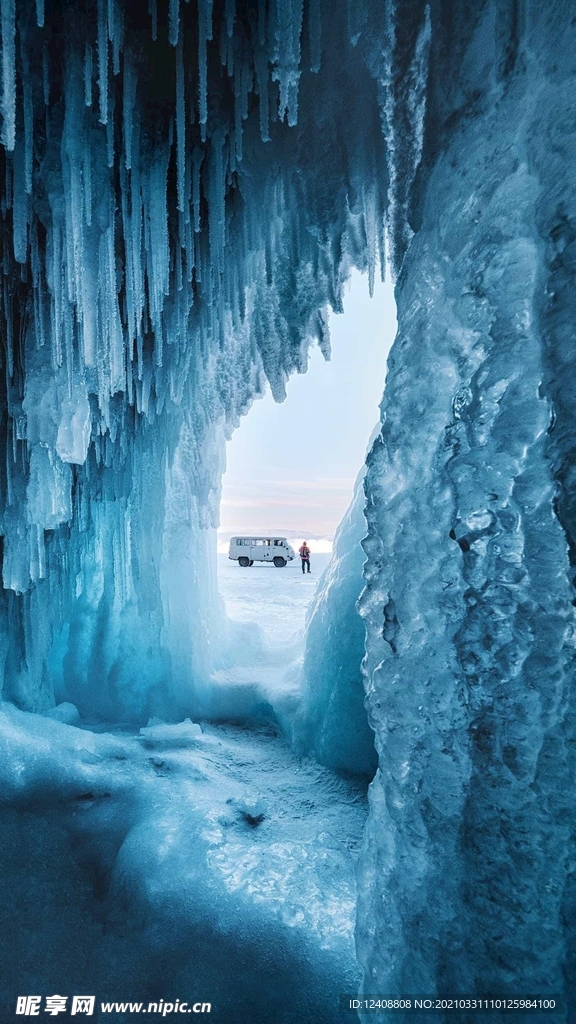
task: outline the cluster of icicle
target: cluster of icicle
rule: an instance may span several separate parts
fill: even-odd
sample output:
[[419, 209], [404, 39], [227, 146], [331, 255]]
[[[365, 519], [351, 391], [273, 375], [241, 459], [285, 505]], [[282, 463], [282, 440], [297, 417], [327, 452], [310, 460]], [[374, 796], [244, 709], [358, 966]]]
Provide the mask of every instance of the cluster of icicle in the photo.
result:
[[[55, 658], [79, 673], [83, 658], [69, 656], [76, 616], [115, 618], [113, 653], [96, 659], [102, 675], [121, 657], [119, 609], [131, 603], [154, 608], [156, 640], [166, 624], [166, 600], [149, 596], [159, 585], [165, 525], [177, 505], [193, 527], [213, 523], [217, 514], [222, 440], [268, 380], [280, 400], [289, 373], [305, 369], [309, 344], [316, 339], [328, 354], [325, 307], [341, 308], [341, 290], [353, 264], [373, 275], [384, 260], [384, 217], [388, 185], [382, 117], [382, 74], [370, 65], [361, 35], [370, 21], [367, 4], [264, 0], [252, 3], [204, 0], [88, 0], [1, 0], [2, 74], [0, 159], [2, 255], [0, 304], [4, 357], [0, 402], [3, 411], [0, 527], [4, 539], [2, 627], [11, 637], [5, 662], [8, 693], [22, 703], [36, 686], [50, 698]], [[102, 640], [102, 629], [84, 641], [84, 655]], [[186, 481], [171, 478], [176, 460]]]
[[[272, 116], [296, 123], [303, 2], [283, 3], [269, 13], [260, 1], [256, 22], [241, 32], [233, 3], [227, 0], [218, 31], [218, 53], [226, 75], [223, 100], [208, 138], [208, 47], [216, 33], [212, 0], [199, 0], [194, 26], [187, 35], [178, 0], [170, 0], [167, 26], [160, 25], [156, 0], [151, 0], [147, 27], [138, 4], [130, 11], [115, 0], [51, 6], [8, 0], [2, 3], [2, 139], [6, 154], [6, 180], [2, 213], [12, 237], [13, 257], [29, 287], [36, 347], [49, 346], [53, 373], [64, 367], [69, 381], [76, 371], [87, 378], [89, 393], [96, 394], [103, 427], [110, 429], [110, 399], [120, 392], [140, 413], [182, 396], [190, 360], [190, 314], [199, 296], [205, 301], [197, 333], [206, 352], [214, 339], [222, 342], [228, 310], [236, 325], [251, 276], [250, 257], [274, 246], [272, 225], [281, 212], [282, 184], [274, 182], [261, 223], [226, 207], [242, 157], [244, 128], [255, 83], [259, 93], [260, 139], [270, 140], [270, 90], [278, 82], [278, 108]], [[13, 375], [14, 351], [13, 313], [5, 306], [8, 372]], [[174, 54], [166, 53], [159, 38], [166, 32]], [[157, 86], [166, 94], [173, 83], [174, 98], [158, 97]], [[225, 248], [234, 242], [234, 260], [225, 259]], [[5, 254], [5, 276], [10, 269], [10, 253]], [[310, 35], [317, 41], [318, 27], [313, 24]], [[320, 16], [313, 3], [310, 18]], [[147, 47], [146, 33], [156, 46]]]

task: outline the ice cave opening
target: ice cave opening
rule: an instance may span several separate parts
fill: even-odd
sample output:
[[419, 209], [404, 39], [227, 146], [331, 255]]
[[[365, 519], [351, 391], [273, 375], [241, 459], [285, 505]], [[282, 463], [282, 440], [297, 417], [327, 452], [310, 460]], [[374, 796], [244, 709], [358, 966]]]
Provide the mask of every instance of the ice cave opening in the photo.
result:
[[[574, 634], [575, 497], [576, 25], [570, 0], [95, 0], [0, 0], [0, 487], [1, 859], [0, 1000], [9, 1020], [22, 993], [96, 993], [100, 1000], [210, 1000], [222, 1024], [336, 1024], [341, 994], [574, 995]], [[218, 589], [215, 542], [226, 441], [266, 382], [280, 402], [292, 374], [305, 371], [311, 345], [328, 352], [328, 310], [341, 311], [345, 284], [355, 269], [374, 285], [385, 262], [395, 283], [399, 330], [389, 357], [380, 423], [308, 627], [297, 678], [279, 694], [253, 669], [262, 647], [255, 629], [225, 617]]]
[[[254, 403], [242, 417], [226, 447], [226, 468], [222, 485], [216, 566], [214, 570], [215, 538], [212, 529], [204, 531], [206, 562], [202, 564], [214, 596], [216, 580], [226, 615], [206, 616], [208, 637], [213, 650], [211, 668], [197, 688], [192, 706], [196, 715], [217, 722], [252, 723], [268, 719], [301, 754], [311, 754], [336, 770], [369, 782], [376, 768], [373, 735], [366, 722], [361, 665], [364, 652], [364, 627], [355, 606], [363, 588], [362, 569], [365, 558], [361, 543], [365, 533], [363, 477], [365, 457], [376, 434], [388, 355], [396, 330], [396, 312], [392, 282], [354, 271], [344, 284], [342, 311], [328, 310], [324, 343], [310, 347], [305, 364], [286, 381], [284, 401], [276, 402], [265, 380], [260, 380]], [[286, 536], [297, 547], [306, 534], [312, 544], [314, 572], [302, 580], [297, 556], [284, 573], [269, 573], [270, 565], [257, 563], [248, 574], [228, 558], [230, 537], [253, 532]], [[188, 529], [188, 545], [197, 540], [191, 523]], [[347, 621], [347, 633], [337, 640], [342, 621]], [[343, 724], [351, 712], [353, 730]], [[339, 713], [325, 715], [327, 705]], [[324, 726], [318, 729], [318, 717], [325, 717]], [[182, 559], [185, 574], [190, 566]]]
[[[376, 280], [371, 296], [366, 276], [354, 273], [344, 292], [343, 313], [329, 315], [330, 360], [316, 347], [311, 350], [305, 373], [294, 375], [287, 381], [285, 402], [276, 403], [269, 391], [254, 403], [227, 445], [218, 536], [218, 579], [228, 618], [245, 625], [243, 635], [233, 640], [237, 663], [216, 677], [257, 682], [283, 720], [293, 719], [303, 690], [318, 694], [320, 665], [314, 665], [314, 649], [321, 651], [323, 687], [328, 694], [337, 683], [337, 672], [355, 677], [359, 696], [362, 692], [361, 665], [363, 647], [361, 619], [345, 641], [351, 649], [343, 662], [343, 651], [336, 647], [332, 660], [325, 657], [329, 638], [320, 636], [314, 623], [329, 623], [332, 631], [343, 616], [344, 586], [348, 589], [346, 617], [354, 621], [354, 603], [362, 589], [362, 467], [378, 420], [388, 353], [397, 327], [392, 282]], [[249, 571], [236, 560], [247, 552], [234, 547], [235, 561], [229, 558], [230, 538], [244, 535], [287, 538], [293, 557], [281, 571], [271, 571], [273, 563], [255, 560]], [[312, 572], [303, 577], [297, 552], [305, 538], [312, 550]], [[337, 534], [342, 520], [356, 518], [356, 536], [345, 530], [344, 542]], [[366, 758], [348, 760], [347, 770], [360, 775], [366, 772]], [[306, 659], [307, 630], [313, 638]], [[340, 742], [341, 765], [345, 766], [344, 744]], [[261, 638], [250, 637], [248, 622]], [[261, 551], [262, 558], [283, 552]]]

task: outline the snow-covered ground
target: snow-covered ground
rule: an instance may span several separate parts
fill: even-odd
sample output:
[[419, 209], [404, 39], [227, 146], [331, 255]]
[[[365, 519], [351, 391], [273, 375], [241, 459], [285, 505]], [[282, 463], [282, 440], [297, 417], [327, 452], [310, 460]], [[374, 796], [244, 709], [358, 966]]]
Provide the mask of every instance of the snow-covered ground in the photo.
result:
[[219, 588], [229, 620], [228, 642], [219, 668], [212, 673], [204, 707], [207, 718], [240, 721], [269, 719], [281, 724], [287, 737], [291, 735], [293, 718], [297, 712], [301, 697], [306, 615], [315, 594], [317, 585], [330, 555], [312, 555], [311, 573], [302, 574], [300, 559], [281, 569], [262, 563], [244, 569], [225, 555], [218, 555]]
[[[0, 957], [11, 966], [0, 982], [1, 1005], [11, 1006], [22, 992], [91, 993], [108, 1000], [209, 1000], [213, 1006], [211, 1019], [222, 1024], [269, 1024], [338, 1021], [337, 994], [356, 990], [359, 973], [354, 953], [355, 861], [365, 815], [364, 791], [313, 763], [298, 760], [274, 730], [188, 724], [154, 725], [135, 733], [97, 733], [19, 711], [7, 704], [0, 706], [0, 775], [5, 813], [0, 849], [3, 867], [0, 891], [7, 921], [17, 914], [18, 926], [0, 934]], [[124, 1021], [122, 1014], [105, 1019]]]
[[243, 568], [223, 554], [218, 555], [219, 586], [230, 618], [242, 622], [255, 622], [263, 629], [267, 639], [271, 641], [286, 641], [303, 628], [308, 607], [312, 599], [320, 576], [330, 559], [330, 554], [313, 554], [311, 558], [311, 573], [302, 574], [300, 558], [289, 564], [282, 570], [269, 565], [255, 563], [251, 568]]
[[[360, 974], [353, 947], [356, 897], [355, 867], [366, 814], [365, 788], [296, 755], [271, 718], [249, 727], [228, 723], [158, 723], [131, 732], [78, 727], [2, 704], [0, 708], [0, 780], [5, 812], [0, 848], [3, 866], [0, 894], [8, 918], [18, 916], [18, 928], [0, 934], [0, 960], [12, 966], [0, 984], [0, 1003], [10, 1007], [22, 992], [96, 994], [98, 1001], [210, 1000], [212, 1020], [221, 1024], [303, 1024], [333, 1024], [344, 1019], [338, 1010], [338, 995], [357, 992]], [[245, 668], [256, 685], [274, 686], [274, 664], [285, 665], [303, 643], [302, 625], [324, 558], [314, 558], [314, 573], [303, 578], [300, 570], [259, 567], [244, 571], [222, 558], [221, 586], [229, 612], [238, 622], [257, 622], [263, 631], [267, 656]], [[118, 1024], [134, 1017], [120, 1012], [106, 1017]]]

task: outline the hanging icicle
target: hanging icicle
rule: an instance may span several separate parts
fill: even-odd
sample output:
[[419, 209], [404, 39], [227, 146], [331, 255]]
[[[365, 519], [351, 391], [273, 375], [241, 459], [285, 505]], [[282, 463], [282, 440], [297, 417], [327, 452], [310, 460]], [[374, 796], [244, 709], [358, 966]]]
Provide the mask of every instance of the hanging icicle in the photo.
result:
[[93, 68], [92, 47], [88, 42], [85, 49], [84, 64], [84, 84], [85, 106], [91, 107], [92, 103], [92, 78]]
[[193, 174], [192, 177], [192, 196], [194, 219], [194, 231], [197, 235], [201, 229], [201, 221], [200, 206], [201, 192], [200, 171], [204, 156], [204, 150], [195, 146], [192, 157]]
[[0, 0], [2, 43], [2, 142], [7, 150], [13, 151], [15, 146], [16, 122], [16, 81], [15, 48], [16, 27], [15, 12], [15, 0]]
[[180, 32], [176, 53], [176, 134], [177, 156], [177, 192], [178, 198], [177, 207], [180, 212], [184, 212], [185, 206], [186, 141], [186, 125], [185, 92], [183, 34]]
[[157, 4], [157, 0], [148, 0], [148, 8], [151, 19], [151, 30], [152, 40], [156, 43], [158, 36], [158, 23]]
[[108, 121], [108, 30], [107, 7], [106, 0], [98, 0], [98, 35], [97, 39], [98, 45], [98, 78], [100, 102], [100, 123], [106, 125]]
[[232, 39], [234, 31], [234, 23], [236, 15], [236, 0], [225, 0], [225, 16], [226, 32], [229, 39]]
[[123, 127], [125, 154], [125, 166], [129, 171], [132, 167], [132, 146], [137, 84], [137, 77], [132, 54], [130, 50], [126, 50], [124, 54], [123, 95]]
[[310, 53], [310, 70], [314, 73], [319, 73], [321, 66], [322, 31], [321, 16], [321, 5], [320, 0], [309, 0], [308, 7], [308, 26]]
[[169, 21], [168, 36], [170, 44], [174, 47], [178, 45], [180, 22], [180, 0], [169, 0]]
[[298, 96], [300, 76], [301, 36], [303, 9], [303, 0], [276, 0], [275, 6], [276, 24], [276, 34], [274, 60], [275, 66], [273, 77], [279, 84], [280, 89], [279, 106], [279, 116], [282, 121], [285, 117], [290, 126], [297, 124], [298, 108]]
[[42, 90], [44, 105], [47, 108], [50, 104], [50, 84], [49, 61], [49, 56], [47, 43], [44, 39], [42, 49]]
[[121, 0], [109, 0], [108, 7], [108, 33], [112, 49], [113, 67], [113, 72], [114, 76], [118, 76], [120, 72], [120, 56], [124, 42], [124, 14]]
[[199, 122], [201, 126], [201, 133], [202, 141], [206, 140], [206, 128], [208, 116], [207, 95], [207, 43], [212, 37], [212, 0], [198, 0], [198, 58], [199, 80]]
[[32, 195], [33, 162], [33, 147], [34, 143], [33, 132], [33, 109], [32, 82], [26, 49], [23, 46], [21, 54], [23, 73], [22, 91], [23, 95], [24, 152], [24, 177], [25, 191], [28, 196]]

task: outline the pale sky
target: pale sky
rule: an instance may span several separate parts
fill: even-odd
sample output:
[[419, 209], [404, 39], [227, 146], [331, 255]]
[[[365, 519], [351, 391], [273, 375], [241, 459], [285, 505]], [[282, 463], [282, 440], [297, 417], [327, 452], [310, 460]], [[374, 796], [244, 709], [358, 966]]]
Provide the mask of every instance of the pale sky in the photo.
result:
[[227, 446], [227, 470], [224, 477], [219, 536], [222, 543], [232, 534], [276, 534], [316, 540], [313, 550], [329, 549], [329, 544], [320, 544], [320, 537], [330, 542], [352, 496], [354, 481], [363, 462], [370, 435], [379, 418], [379, 405], [383, 393], [387, 355], [396, 331], [396, 312], [391, 282], [376, 284], [374, 298], [369, 298], [367, 278], [355, 272], [345, 296], [344, 314], [330, 316], [332, 358], [327, 364], [316, 345], [311, 352], [307, 374], [294, 374], [288, 383], [286, 401], [277, 405], [269, 393], [255, 402]]

